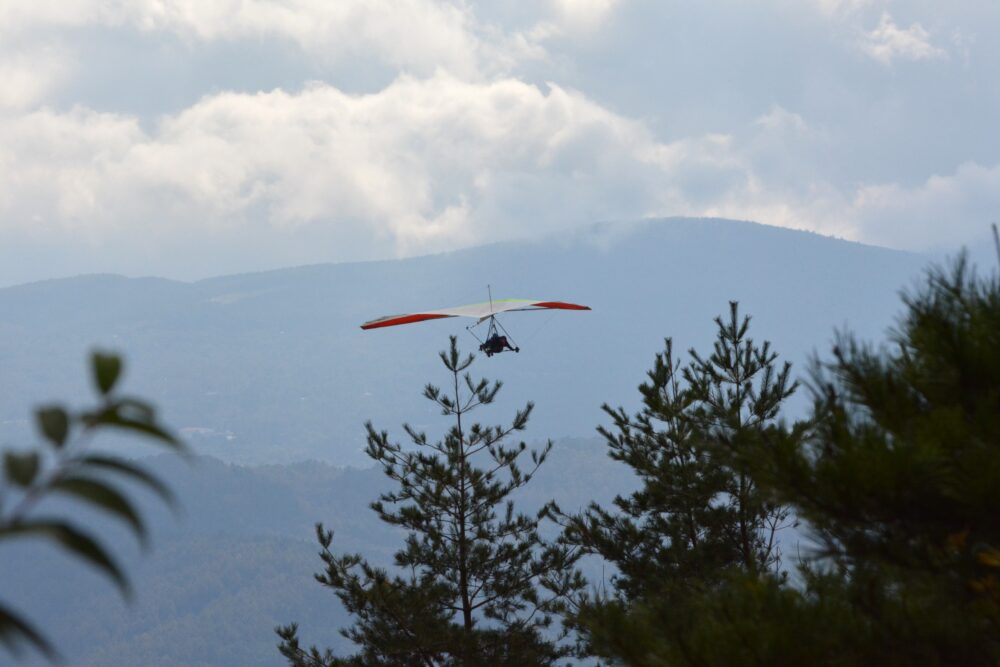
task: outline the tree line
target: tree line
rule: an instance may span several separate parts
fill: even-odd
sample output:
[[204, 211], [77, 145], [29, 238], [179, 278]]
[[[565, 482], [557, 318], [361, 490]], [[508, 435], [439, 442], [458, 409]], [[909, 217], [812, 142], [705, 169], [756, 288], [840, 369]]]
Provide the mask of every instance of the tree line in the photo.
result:
[[[277, 628], [280, 652], [292, 667], [355, 665], [553, 665], [579, 661], [633, 665], [811, 664], [824, 665], [996, 665], [1000, 657], [1000, 284], [997, 277], [981, 278], [961, 257], [946, 269], [932, 269], [918, 286], [902, 295], [903, 313], [882, 344], [872, 344], [840, 331], [829, 354], [815, 357], [801, 385], [768, 342], [757, 342], [736, 302], [716, 322], [716, 337], [707, 350], [678, 355], [669, 338], [640, 387], [641, 408], [636, 414], [605, 404], [610, 424], [599, 428], [611, 459], [632, 468], [640, 482], [638, 491], [572, 513], [551, 502], [535, 514], [520, 512], [510, 497], [544, 463], [552, 443], [534, 451], [515, 439], [526, 427], [533, 406], [530, 402], [503, 427], [470, 422], [469, 413], [492, 403], [502, 385], [471, 376], [472, 355], [462, 355], [454, 338], [441, 356], [448, 388], [428, 385], [423, 392], [452, 424], [438, 440], [405, 424], [407, 447], [368, 423], [366, 452], [395, 485], [370, 505], [381, 520], [402, 529], [405, 538], [391, 568], [374, 567], [362, 554], [337, 554], [332, 531], [316, 525], [323, 569], [315, 578], [338, 597], [355, 621], [340, 632], [357, 647], [351, 656], [301, 644], [296, 623]], [[790, 396], [807, 391], [812, 403], [805, 417], [790, 421], [782, 412]], [[607, 581], [587, 582], [580, 567], [583, 558], [599, 559], [612, 574]], [[558, 524], [558, 538], [542, 539], [541, 522]]]

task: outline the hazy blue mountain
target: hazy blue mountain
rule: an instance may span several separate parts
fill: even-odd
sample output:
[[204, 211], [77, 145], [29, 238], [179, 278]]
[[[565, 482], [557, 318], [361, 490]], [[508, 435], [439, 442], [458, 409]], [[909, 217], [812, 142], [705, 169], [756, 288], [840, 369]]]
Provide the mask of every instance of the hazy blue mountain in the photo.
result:
[[437, 354], [454, 332], [469, 351], [478, 344], [457, 319], [362, 333], [359, 323], [381, 315], [485, 300], [487, 283], [497, 297], [555, 298], [589, 304], [593, 313], [513, 313], [503, 320], [522, 352], [476, 361], [473, 372], [506, 382], [499, 405], [481, 419], [503, 423], [526, 400], [538, 403], [526, 439], [556, 439], [554, 456], [521, 498], [528, 509], [554, 497], [567, 509], [629, 491], [634, 481], [623, 466], [608, 461], [592, 429], [603, 420], [600, 403], [636, 405], [638, 385], [668, 335], [682, 348], [711, 344], [714, 318], [737, 299], [754, 318], [754, 337], [767, 339], [799, 369], [813, 350], [825, 351], [837, 326], [878, 341], [901, 308], [897, 292], [918, 277], [928, 258], [757, 224], [718, 220], [667, 220], [594, 227], [584, 233], [398, 261], [312, 266], [184, 283], [152, 278], [86, 276], [0, 289], [0, 445], [30, 441], [30, 406], [58, 398], [80, 403], [90, 390], [84, 372], [85, 353], [95, 345], [122, 350], [129, 361], [126, 389], [154, 400], [197, 453], [213, 455], [190, 467], [171, 456], [149, 460], [183, 500], [185, 514], [179, 521], [151, 501], [142, 508], [152, 523], [156, 549], [143, 559], [125, 531], [103, 522], [102, 530], [134, 574], [138, 600], [127, 608], [101, 577], [39, 545], [5, 546], [0, 556], [7, 577], [0, 593], [51, 632], [74, 666], [281, 665], [272, 634], [273, 625], [300, 619], [305, 640], [335, 645], [344, 617], [332, 595], [320, 589], [310, 577], [319, 563], [311, 531], [316, 520], [335, 528], [337, 551], [359, 551], [385, 563], [400, 543], [399, 535], [377, 523], [367, 506], [385, 482], [376, 470], [342, 467], [368, 464], [360, 452], [366, 418], [398, 435], [403, 421], [438, 435], [447, 425], [419, 394], [425, 382], [444, 382]]
[[[53, 637], [71, 667], [265, 667], [285, 664], [276, 650], [275, 625], [300, 620], [305, 640], [349, 650], [336, 630], [349, 622], [334, 595], [320, 587], [311, 577], [320, 567], [313, 527], [318, 520], [335, 530], [335, 550], [361, 553], [384, 565], [402, 544], [401, 534], [382, 525], [367, 506], [387, 484], [381, 472], [371, 469], [344, 469], [317, 462], [247, 467], [202, 457], [190, 465], [165, 455], [143, 463], [165, 478], [183, 502], [183, 513], [178, 519], [151, 501], [141, 508], [152, 524], [154, 550], [142, 558], [130, 537], [105, 521], [98, 531], [126, 561], [136, 587], [136, 600], [126, 606], [108, 582], [93, 571], [41, 545], [21, 544], [0, 550], [3, 572], [17, 572], [17, 577], [4, 577], [0, 597], [24, 611]], [[631, 474], [625, 466], [608, 462], [603, 443], [596, 439], [559, 441], [551, 457], [517, 499], [523, 510], [533, 511], [553, 497], [567, 508], [581, 507], [592, 499], [607, 503], [614, 494], [634, 488]], [[76, 514], [90, 526], [94, 517]]]
[[592, 433], [604, 401], [629, 404], [664, 336], [673, 336], [681, 347], [708, 343], [712, 337], [712, 320], [735, 298], [754, 319], [754, 335], [771, 340], [798, 368], [815, 347], [825, 348], [835, 327], [847, 326], [866, 336], [879, 337], [899, 308], [897, 291], [920, 273], [925, 257], [775, 227], [721, 220], [673, 219], [596, 227], [584, 232], [529, 242], [514, 242], [407, 260], [311, 266], [183, 283], [153, 278], [91, 276], [34, 283], [0, 290], [0, 438], [9, 442], [28, 438], [28, 406], [46, 399], [84, 396], [83, 358], [93, 344], [123, 350], [129, 361], [128, 389], [154, 399], [197, 450], [233, 462], [284, 462], [313, 458], [346, 465], [362, 465], [363, 421], [373, 419], [379, 427], [396, 427], [405, 420], [423, 427], [436, 413], [419, 395], [424, 382], [442, 379], [436, 352], [446, 346], [448, 334], [458, 334], [466, 350], [477, 345], [457, 318], [363, 333], [358, 324], [376, 316], [485, 300], [489, 283], [495, 296], [572, 300], [593, 306], [593, 313], [512, 313], [503, 320], [522, 352], [482, 360], [475, 370], [506, 382], [502, 405], [508, 408], [530, 399], [538, 404], [528, 437], [582, 436]]

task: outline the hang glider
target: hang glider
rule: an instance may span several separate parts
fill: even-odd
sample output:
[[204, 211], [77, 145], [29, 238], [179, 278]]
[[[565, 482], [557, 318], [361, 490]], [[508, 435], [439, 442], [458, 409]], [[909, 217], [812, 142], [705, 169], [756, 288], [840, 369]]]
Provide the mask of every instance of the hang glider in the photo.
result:
[[382, 317], [364, 323], [360, 327], [365, 330], [394, 326], [430, 320], [457, 317], [475, 318], [478, 324], [500, 313], [523, 311], [554, 310], [592, 310], [587, 306], [558, 301], [545, 301], [526, 299], [500, 299], [481, 303], [442, 309]]

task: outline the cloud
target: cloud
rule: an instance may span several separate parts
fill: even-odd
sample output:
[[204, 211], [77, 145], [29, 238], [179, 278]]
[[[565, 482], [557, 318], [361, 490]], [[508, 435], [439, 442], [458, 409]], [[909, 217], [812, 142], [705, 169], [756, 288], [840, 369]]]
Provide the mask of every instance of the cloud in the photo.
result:
[[14, 176], [0, 184], [0, 236], [56, 237], [88, 247], [141, 257], [143, 265], [168, 274], [171, 257], [154, 257], [158, 242], [180, 254], [186, 244], [207, 249], [202, 265], [190, 267], [196, 275], [208, 274], [230, 246], [258, 254], [281, 247], [289, 263], [410, 255], [541, 233], [594, 220], [617, 220], [656, 215], [730, 215], [807, 228], [809, 218], [791, 219], [793, 207], [776, 203], [799, 195], [797, 181], [781, 183], [785, 174], [806, 178], [789, 146], [815, 140], [816, 133], [797, 115], [776, 106], [740, 135], [710, 134], [663, 144], [643, 124], [614, 113], [576, 92], [553, 85], [538, 87], [512, 79], [472, 83], [441, 73], [426, 79], [404, 76], [376, 94], [352, 95], [318, 82], [295, 94], [279, 90], [257, 94], [223, 93], [207, 97], [147, 131], [132, 117], [77, 108], [64, 114], [44, 109], [0, 119], [0, 164]]
[[36, 106], [48, 97], [69, 75], [71, 69], [67, 55], [59, 49], [51, 47], [15, 48], [8, 51], [0, 49], [0, 109], [22, 109]]
[[983, 164], [971, 161], [959, 165], [953, 172], [931, 176], [911, 186], [896, 182], [859, 183], [843, 186], [828, 178], [815, 158], [837, 142], [825, 129], [809, 125], [801, 116], [776, 105], [739, 133], [693, 138], [659, 147], [660, 154], [672, 156], [662, 160], [664, 177], [671, 180], [674, 196], [656, 213], [664, 215], [682, 214], [745, 219], [791, 228], [804, 229], [874, 244], [916, 251], [953, 248], [983, 236], [994, 211], [1000, 210], [1000, 162]]
[[255, 95], [227, 93], [211, 96], [145, 132], [134, 118], [77, 108], [66, 114], [44, 109], [0, 120], [0, 163], [15, 176], [0, 184], [0, 231], [58, 234], [84, 240], [126, 237], [197, 239], [259, 233], [267, 245], [305, 230], [328, 241], [299, 260], [344, 259], [373, 254], [370, 244], [378, 245], [380, 255], [409, 254], [458, 247], [479, 241], [521, 236], [596, 216], [642, 215], [652, 196], [649, 166], [641, 155], [651, 140], [642, 126], [609, 112], [580, 95], [555, 86], [544, 89], [511, 79], [473, 84], [442, 73], [424, 80], [405, 76], [375, 95], [349, 95], [327, 84], [316, 83], [293, 95], [279, 90]]
[[32, 3], [8, 3], [0, 9], [0, 35], [23, 35], [47, 30], [98, 27], [175, 35], [191, 43], [265, 39], [291, 42], [322, 63], [336, 63], [355, 58], [372, 58], [398, 70], [426, 76], [440, 69], [465, 78], [502, 74], [523, 59], [541, 57], [545, 51], [526, 34], [480, 23], [466, 3], [431, 0], [230, 0], [136, 0], [124, 3], [110, 3], [99, 0], [38, 0]]
[[[810, 158], [832, 142], [824, 129], [811, 126], [798, 114], [776, 105], [736, 133], [715, 133], [661, 142], [641, 123], [613, 113], [579, 93], [553, 85], [538, 87], [513, 79], [472, 83], [441, 73], [429, 78], [402, 77], [375, 94], [352, 95], [318, 82], [298, 92], [224, 93], [211, 96], [145, 130], [135, 118], [79, 108], [63, 113], [45, 109], [0, 117], [0, 167], [11, 176], [0, 183], [0, 240], [57, 238], [91, 257], [96, 271], [105, 255], [117, 255], [119, 269], [188, 277], [260, 267], [253, 257], [268, 256], [279, 264], [411, 255], [554, 231], [589, 221], [676, 215], [735, 217], [890, 245], [923, 248], [974, 231], [978, 211], [1000, 204], [1000, 167], [964, 166], [951, 176], [935, 177], [915, 189], [888, 182], [843, 189], [828, 181]], [[964, 219], [960, 228], [943, 224]]]
[[288, 38], [305, 50], [330, 61], [355, 56], [373, 55], [393, 67], [427, 73], [441, 67], [456, 74], [468, 76], [499, 64], [492, 61], [497, 57], [476, 33], [477, 29], [473, 15], [460, 5], [422, 0], [340, 0], [333, 2], [322, 0], [295, 0], [280, 3], [273, 0], [224, 0], [198, 1], [175, 0], [166, 2], [140, 2], [133, 11], [133, 22], [142, 29], [168, 31], [206, 41], [266, 37]]
[[848, 211], [851, 198], [823, 177], [812, 156], [829, 148], [832, 140], [825, 129], [811, 126], [798, 114], [774, 104], [769, 110], [735, 133], [707, 135], [685, 139], [660, 147], [661, 151], [672, 155], [672, 160], [665, 164], [663, 176], [672, 184], [674, 196], [656, 211], [657, 216], [680, 215], [719, 217], [749, 220], [796, 229], [804, 229], [847, 238], [860, 239], [859, 231]]
[[105, 3], [94, 0], [33, 0], [29, 2], [7, 2], [0, 4], [0, 35], [11, 35], [42, 26], [57, 26], [68, 27], [100, 22], [107, 23], [120, 22], [121, 12], [115, 11]]
[[486, 3], [467, 0], [222, 0], [36, 0], [29, 2], [0, 3], [0, 35], [8, 39], [64, 39], [68, 33], [97, 29], [116, 31], [121, 35], [164, 35], [180, 39], [192, 51], [218, 43], [270, 43], [276, 49], [287, 43], [299, 48], [304, 59], [320, 68], [342, 67], [358, 61], [376, 62], [396, 72], [429, 77], [439, 70], [470, 81], [507, 77], [520, 65], [548, 58], [545, 42], [554, 36], [597, 30], [619, 4], [621, 0], [547, 0], [507, 14], [516, 15], [516, 21], [489, 21]]
[[[661, 215], [725, 215], [906, 247], [944, 242], [943, 218], [978, 220], [995, 204], [988, 189], [1000, 146], [991, 129], [1000, 101], [997, 89], [982, 85], [996, 68], [1000, 51], [984, 36], [1000, 15], [997, 9], [970, 0], [933, 5], [887, 0], [770, 0], [761, 5], [725, 0], [719, 5], [579, 0], [509, 3], [474, 0], [38, 0], [0, 4], [0, 165], [0, 270], [32, 255], [23, 249], [37, 241], [37, 254], [23, 261], [41, 278], [48, 257], [72, 257], [74, 270], [109, 270], [191, 276], [295, 263], [417, 254], [595, 222]], [[871, 66], [868, 56], [891, 66], [907, 60], [938, 60], [940, 65], [903, 71]]]
[[802, 116], [775, 104], [768, 112], [756, 118], [754, 124], [772, 133], [790, 133], [794, 135], [811, 136], [814, 131], [807, 123]]
[[993, 219], [988, 212], [1000, 211], [1000, 163], [989, 166], [969, 162], [961, 165], [952, 174], [931, 176], [925, 182], [913, 187], [906, 187], [896, 184], [871, 185], [860, 188], [853, 201], [850, 212], [865, 239], [871, 242], [916, 250], [954, 247], [957, 241], [964, 241], [982, 236]]
[[931, 44], [929, 32], [919, 23], [914, 23], [904, 30], [896, 25], [888, 12], [884, 12], [878, 26], [873, 30], [866, 34], [861, 46], [863, 51], [876, 60], [887, 65], [896, 60], [908, 60], [912, 61], [940, 59], [947, 56], [946, 51]]
[[110, 196], [117, 182], [127, 185], [131, 179], [125, 161], [131, 150], [141, 142], [144, 136], [135, 120], [83, 109], [76, 109], [63, 115], [46, 110], [0, 117], [0, 167], [5, 175], [0, 186], [0, 230], [8, 231], [14, 229], [32, 234], [71, 232], [96, 233], [105, 225], [129, 214], [124, 210], [115, 210], [115, 197]]
[[572, 28], [591, 30], [596, 28], [607, 19], [620, 3], [620, 0], [550, 0], [552, 6], [559, 21]]

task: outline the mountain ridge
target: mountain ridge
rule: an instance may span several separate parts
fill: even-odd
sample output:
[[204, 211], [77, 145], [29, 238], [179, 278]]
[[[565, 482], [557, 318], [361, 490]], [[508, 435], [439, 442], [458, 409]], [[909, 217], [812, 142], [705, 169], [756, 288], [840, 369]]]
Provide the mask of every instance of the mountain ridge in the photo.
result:
[[668, 335], [679, 349], [709, 344], [714, 334], [712, 320], [736, 300], [754, 317], [753, 336], [772, 340], [777, 351], [800, 367], [812, 351], [825, 347], [836, 327], [849, 327], [865, 337], [879, 337], [899, 309], [898, 293], [927, 263], [919, 255], [750, 222], [683, 218], [594, 226], [581, 234], [511, 242], [399, 260], [314, 265], [210, 278], [189, 283], [153, 278], [116, 278], [102, 275], [0, 289], [0, 364], [8, 378], [0, 392], [0, 438], [16, 442], [32, 437], [27, 418], [32, 404], [89, 393], [82, 362], [91, 346], [121, 350], [129, 361], [126, 388], [159, 404], [167, 422], [189, 434], [193, 445], [224, 460], [252, 463], [283, 462], [315, 458], [343, 465], [362, 465], [365, 420], [387, 427], [404, 421], [431, 428], [437, 415], [420, 396], [424, 384], [442, 379], [437, 354], [455, 334], [466, 352], [479, 345], [456, 319], [362, 332], [360, 323], [386, 314], [484, 301], [490, 284], [496, 297], [556, 298], [592, 306], [587, 313], [514, 313], [503, 321], [522, 353], [479, 360], [472, 370], [507, 383], [497, 407], [503, 415], [532, 399], [538, 404], [528, 438], [587, 436], [603, 418], [602, 402], [635, 406], [636, 388]]
[[0, 292], [31, 286], [91, 279], [114, 279], [160, 281], [183, 285], [195, 285], [233, 278], [244, 278], [329, 267], [367, 265], [444, 257], [476, 250], [555, 241], [561, 238], [585, 237], [590, 234], [606, 230], [622, 231], [626, 228], [652, 224], [668, 224], [672, 222], [722, 223], [762, 227], [811, 236], [842, 243], [911, 255], [924, 256], [922, 254], [819, 233], [812, 230], [786, 227], [748, 220], [708, 217], [691, 218], [680, 216], [599, 222], [582, 227], [571, 227], [561, 231], [547, 233], [539, 237], [528, 237], [495, 241], [431, 253], [395, 258], [318, 262], [216, 275], [190, 280], [154, 275], [129, 275], [111, 272], [87, 273], [29, 281], [0, 287]]

